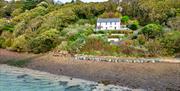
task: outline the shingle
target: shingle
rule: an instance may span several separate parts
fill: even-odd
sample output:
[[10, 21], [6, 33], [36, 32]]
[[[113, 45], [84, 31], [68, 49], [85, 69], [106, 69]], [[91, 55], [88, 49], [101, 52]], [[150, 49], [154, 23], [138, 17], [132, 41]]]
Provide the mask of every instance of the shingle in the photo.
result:
[[120, 22], [120, 18], [99, 18], [98, 17], [97, 22]]

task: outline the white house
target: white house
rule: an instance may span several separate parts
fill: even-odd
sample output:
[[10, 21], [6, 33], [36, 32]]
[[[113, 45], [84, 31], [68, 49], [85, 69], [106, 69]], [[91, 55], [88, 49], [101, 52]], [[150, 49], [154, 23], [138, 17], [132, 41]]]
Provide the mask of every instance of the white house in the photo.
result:
[[96, 27], [96, 31], [103, 30], [126, 30], [129, 29], [123, 26], [125, 25], [121, 25], [121, 23], [120, 18], [98, 18], [97, 21]]

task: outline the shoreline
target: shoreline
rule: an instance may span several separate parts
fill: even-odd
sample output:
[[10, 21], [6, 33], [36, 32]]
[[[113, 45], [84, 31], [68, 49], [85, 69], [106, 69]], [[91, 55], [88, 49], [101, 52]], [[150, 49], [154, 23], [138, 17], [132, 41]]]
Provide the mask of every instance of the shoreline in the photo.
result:
[[90, 86], [92, 85], [96, 86], [95, 89], [96, 87], [95, 91], [96, 91], [96, 89], [106, 90], [112, 88], [121, 90], [130, 91], [146, 91], [142, 89], [132, 89], [127, 87], [117, 86], [111, 84], [107, 85], [97, 83], [97, 82], [90, 81], [82, 79], [74, 78], [68, 76], [60, 75], [51, 74], [47, 72], [37, 71], [39, 70], [34, 70], [26, 68], [20, 68], [7, 65], [1, 64], [0, 65], [0, 69], [4, 68], [2, 69], [4, 70], [0, 70], [0, 72], [5, 73], [15, 74], [18, 77], [27, 75], [25, 76], [31, 76], [35, 78], [36, 79], [43, 79], [41, 78], [55, 82], [67, 82], [69, 86], [74, 86], [82, 84], [85, 84]]
[[0, 64], [2, 62], [1, 61], [14, 60], [27, 60], [29, 61], [25, 67], [30, 69], [47, 72], [52, 74], [59, 75], [63, 75], [70, 76], [70, 77], [83, 79], [97, 82], [102, 83], [111, 84], [138, 89], [140, 88], [142, 89], [146, 89], [150, 91], [152, 90], [165, 91], [167, 90], [178, 91], [180, 88], [177, 84], [180, 84], [180, 77], [179, 79], [180, 73], [180, 63], [167, 63], [169, 62], [161, 63], [113, 63], [105, 62], [85, 61], [75, 61], [70, 57], [53, 57], [52, 55], [48, 54], [39, 54], [37, 55], [33, 54], [29, 54], [12, 52], [2, 49], [0, 49]]

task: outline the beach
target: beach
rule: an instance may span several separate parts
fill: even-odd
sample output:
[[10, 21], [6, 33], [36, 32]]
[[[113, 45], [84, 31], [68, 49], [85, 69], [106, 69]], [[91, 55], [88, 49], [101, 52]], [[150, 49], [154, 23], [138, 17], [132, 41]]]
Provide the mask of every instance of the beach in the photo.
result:
[[73, 59], [73, 57], [55, 57], [49, 53], [45, 54], [34, 54], [22, 53], [12, 52], [2, 49], [0, 49], [0, 63], [3, 63], [4, 61], [11, 60], [25, 60], [30, 61], [24, 67], [35, 70], [47, 72], [58, 75], [62, 75], [69, 76], [74, 78], [78, 78], [97, 82], [107, 84], [111, 84], [128, 87], [138, 89], [145, 89], [151, 91], [176, 91], [180, 90], [180, 63], [171, 63], [167, 62], [153, 63], [115, 63], [105, 62], [83, 61], [78, 61]]

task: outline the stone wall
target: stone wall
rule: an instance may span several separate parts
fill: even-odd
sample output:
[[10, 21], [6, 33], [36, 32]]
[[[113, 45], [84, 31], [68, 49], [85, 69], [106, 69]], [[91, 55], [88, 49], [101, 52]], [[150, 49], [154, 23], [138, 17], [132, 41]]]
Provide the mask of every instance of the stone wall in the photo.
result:
[[97, 56], [85, 55], [76, 55], [74, 56], [75, 60], [84, 60], [95, 61], [110, 62], [117, 62], [115, 63], [121, 62], [136, 63], [155, 63], [160, 62], [160, 59], [158, 58], [126, 58], [112, 57]]

